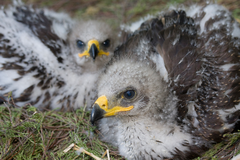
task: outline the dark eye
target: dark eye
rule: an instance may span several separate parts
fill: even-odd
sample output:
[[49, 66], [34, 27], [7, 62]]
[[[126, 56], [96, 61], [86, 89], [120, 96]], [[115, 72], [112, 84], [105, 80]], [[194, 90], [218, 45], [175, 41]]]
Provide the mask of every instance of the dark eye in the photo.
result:
[[110, 40], [108, 39], [106, 40], [102, 43], [104, 47], [109, 47], [110, 45]]
[[85, 45], [85, 43], [80, 40], [78, 40], [76, 41], [77, 45], [78, 48], [83, 48]]
[[123, 93], [124, 98], [129, 99], [131, 99], [135, 97], [135, 93], [137, 93], [133, 90], [128, 90]]

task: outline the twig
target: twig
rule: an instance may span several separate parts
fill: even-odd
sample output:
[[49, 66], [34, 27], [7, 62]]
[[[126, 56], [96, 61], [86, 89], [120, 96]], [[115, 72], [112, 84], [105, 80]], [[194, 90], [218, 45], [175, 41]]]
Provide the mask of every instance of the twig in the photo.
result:
[[109, 149], [106, 149], [106, 150], [102, 156], [101, 158], [104, 158], [107, 153], [108, 160], [110, 160], [110, 158]]
[[32, 155], [34, 155], [36, 144], [35, 138], [33, 133], [32, 135], [33, 139], [34, 143], [33, 142], [34, 145]]
[[83, 152], [88, 155], [92, 157], [97, 160], [102, 160], [102, 159], [87, 151], [81, 147], [81, 148], [76, 145], [74, 146], [74, 150], [75, 150], [81, 153], [82, 152]]
[[109, 150], [107, 148], [106, 152], [107, 150], [107, 154], [108, 160], [110, 160]]
[[85, 112], [87, 105], [88, 104], [85, 104], [83, 109], [82, 118], [83, 120]]
[[101, 158], [104, 158], [107, 153], [107, 149], [103, 154]]
[[47, 148], [49, 148], [50, 142], [53, 136], [54, 132], [53, 130], [51, 133], [51, 135], [48, 139], [47, 144]]
[[41, 158], [44, 158], [44, 156], [47, 157], [46, 150], [46, 146], [44, 145], [45, 139], [43, 135], [44, 135], [42, 127], [42, 124], [40, 127], [40, 134], [42, 141], [43, 145], [42, 143], [43, 151], [43, 157]]
[[11, 126], [13, 126], [12, 117], [11, 110], [8, 105], [4, 102], [4, 104], [7, 108], [9, 112], [9, 116], [11, 124]]
[[67, 152], [75, 146], [75, 144], [73, 142], [71, 145], [66, 148], [63, 152], [66, 153]]
[[68, 139], [68, 137], [66, 137], [59, 140], [55, 142], [57, 143], [52, 144], [49, 149], [53, 148], [56, 144], [57, 145], [64, 140]]
[[72, 131], [75, 129], [69, 128], [59, 128], [63, 126], [47, 126], [43, 124], [43, 127], [41, 128], [46, 129], [57, 131]]
[[12, 96], [10, 97], [13, 105], [15, 108], [17, 106], [14, 101]]
[[74, 160], [78, 157], [80, 156], [78, 154], [77, 156], [72, 159]]
[[[11, 159], [15, 156], [15, 155], [21, 151], [23, 147], [19, 147], [22, 146], [29, 140], [27, 139], [33, 135], [33, 132], [31, 133], [30, 134], [27, 138], [24, 138], [26, 139], [22, 142], [24, 143], [20, 143], [13, 149], [12, 149], [11, 153], [9, 153], [7, 152], [4, 156], [3, 154], [3, 158], [6, 154], [7, 157], [2, 159], [6, 160]], [[18, 151], [16, 150], [19, 149]]]

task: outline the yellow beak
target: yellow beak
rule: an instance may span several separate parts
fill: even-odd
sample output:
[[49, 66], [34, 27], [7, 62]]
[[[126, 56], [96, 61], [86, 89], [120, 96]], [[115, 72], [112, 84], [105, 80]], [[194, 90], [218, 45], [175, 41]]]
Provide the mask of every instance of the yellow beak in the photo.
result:
[[108, 105], [108, 101], [106, 96], [104, 95], [102, 96], [100, 96], [95, 102], [93, 106], [92, 112], [91, 115], [91, 122], [93, 123], [98, 120], [104, 117], [113, 116], [117, 114], [118, 112], [129, 111], [133, 109], [134, 108], [133, 106], [125, 107], [120, 106], [116, 106], [112, 108], [109, 108]]
[[100, 55], [104, 55], [108, 56], [109, 54], [109, 52], [105, 52], [102, 50], [100, 50], [100, 46], [98, 41], [94, 39], [92, 41], [91, 39], [88, 43], [87, 51], [86, 49], [83, 53], [79, 53], [78, 56], [80, 57], [87, 56], [85, 57], [90, 57], [90, 56], [95, 60], [96, 57]]

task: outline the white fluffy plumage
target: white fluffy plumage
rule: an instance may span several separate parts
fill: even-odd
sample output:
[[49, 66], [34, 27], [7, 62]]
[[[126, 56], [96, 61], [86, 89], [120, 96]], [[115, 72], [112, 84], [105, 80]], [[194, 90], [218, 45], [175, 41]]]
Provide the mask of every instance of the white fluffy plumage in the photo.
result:
[[93, 124], [96, 120], [100, 131], [102, 140], [110, 143], [118, 147], [120, 154], [128, 159], [193, 159], [201, 154], [214, 143], [222, 140], [224, 134], [232, 131], [239, 120], [240, 112], [239, 95], [240, 83], [239, 63], [240, 47], [240, 28], [238, 23], [234, 20], [226, 9], [219, 5], [211, 4], [204, 6], [194, 6], [185, 11], [180, 10], [169, 12], [162, 12], [157, 18], [153, 18], [141, 24], [140, 28], [118, 49], [98, 82], [98, 98], [94, 105], [91, 116]]
[[[0, 76], [1, 76], [0, 83], [1, 88], [0, 93], [2, 98], [11, 91], [16, 104], [20, 106], [29, 103], [41, 109], [64, 109], [77, 108], [85, 105], [90, 106], [96, 95], [95, 85], [98, 77], [104, 67], [113, 55], [113, 51], [117, 43], [117, 38], [109, 26], [103, 22], [96, 21], [92, 20], [79, 22], [72, 19], [65, 13], [58, 13], [45, 9], [34, 9], [30, 7], [17, 4], [16, 5], [0, 9], [0, 69], [1, 67]], [[80, 53], [86, 54], [80, 58]], [[107, 55], [100, 55], [100, 52], [105, 54]], [[90, 43], [91, 40], [95, 41]]]

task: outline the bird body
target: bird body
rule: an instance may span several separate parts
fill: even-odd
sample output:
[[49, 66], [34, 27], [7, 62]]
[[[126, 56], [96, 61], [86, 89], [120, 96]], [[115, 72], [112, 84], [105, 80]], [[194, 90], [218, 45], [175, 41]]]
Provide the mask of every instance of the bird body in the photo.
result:
[[116, 45], [116, 41], [110, 27], [103, 22], [91, 20], [87, 21], [75, 21], [65, 14], [53, 12], [46, 9], [35, 9], [21, 5], [17, 5], [4, 9], [3, 7], [0, 11], [0, 53], [1, 59], [0, 84], [1, 88], [0, 93], [1, 97], [11, 92], [15, 103], [19, 106], [29, 103], [40, 109], [64, 109], [77, 108], [85, 105], [90, 106], [96, 94], [95, 84], [99, 74], [110, 59], [113, 54], [113, 50]]
[[116, 51], [112, 59], [99, 79], [98, 84], [98, 98], [93, 106], [91, 117], [92, 123], [98, 120], [97, 124], [101, 133], [102, 140], [110, 143], [118, 147], [120, 154], [129, 159], [190, 159], [198, 156], [211, 147], [212, 144], [222, 140], [224, 134], [232, 131], [238, 121], [240, 113], [239, 94], [240, 87], [239, 62], [240, 52], [239, 25], [231, 16], [228, 11], [221, 6], [213, 4], [203, 6], [194, 6], [191, 11], [176, 10], [162, 13], [156, 18], [144, 22], [136, 32], [121, 46]]

